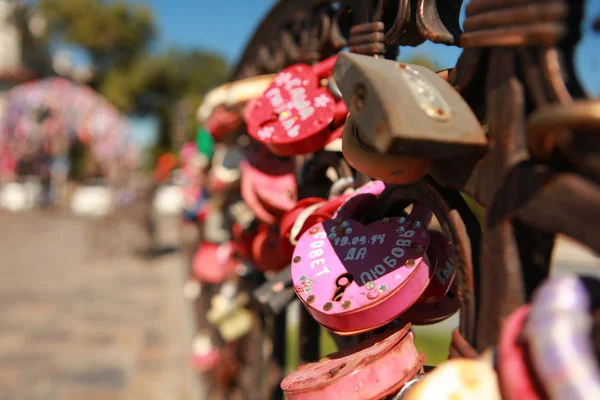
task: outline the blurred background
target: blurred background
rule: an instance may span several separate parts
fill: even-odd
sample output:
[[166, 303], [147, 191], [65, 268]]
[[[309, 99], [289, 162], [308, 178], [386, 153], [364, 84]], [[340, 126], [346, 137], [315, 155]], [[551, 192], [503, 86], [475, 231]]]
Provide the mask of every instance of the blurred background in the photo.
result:
[[[157, 179], [168, 154], [177, 155], [187, 141], [195, 140], [199, 127], [195, 114], [207, 91], [227, 80], [252, 33], [275, 1], [269, 0], [44, 0], [32, 1], [0, 0], [0, 277], [0, 399], [203, 399], [203, 385], [190, 360], [196, 330], [191, 302], [186, 301], [187, 260], [180, 247], [187, 230], [181, 226], [181, 211], [185, 203], [185, 192], [181, 189], [182, 171], [172, 166]], [[446, 358], [451, 329], [458, 325], [457, 316], [438, 325], [416, 329], [417, 346], [428, 355], [428, 364], [434, 365]], [[600, 91], [597, 36], [586, 31], [576, 54], [576, 68], [589, 95], [596, 96]], [[402, 49], [399, 59], [439, 70], [453, 67], [461, 49], [427, 43], [416, 48]], [[578, 269], [592, 274], [599, 263], [597, 258], [573, 242], [561, 240], [555, 255], [556, 272]], [[296, 320], [289, 318], [289, 369], [295, 365]], [[593, 19], [600, 10], [600, 1], [588, 1], [586, 19]], [[327, 335], [323, 336], [324, 353], [335, 349]]]

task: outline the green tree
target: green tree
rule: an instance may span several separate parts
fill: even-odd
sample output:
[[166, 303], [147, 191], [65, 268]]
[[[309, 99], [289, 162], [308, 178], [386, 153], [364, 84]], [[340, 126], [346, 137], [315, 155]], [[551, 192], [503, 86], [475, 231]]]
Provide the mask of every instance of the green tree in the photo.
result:
[[48, 22], [47, 40], [75, 46], [86, 52], [93, 63], [94, 75], [90, 85], [125, 113], [140, 114], [154, 113], [160, 117], [161, 127], [159, 145], [164, 150], [171, 146], [170, 132], [172, 128], [173, 108], [181, 100], [185, 100], [191, 111], [187, 122], [189, 137], [195, 132], [194, 114], [202, 99], [203, 93], [226, 80], [228, 72], [226, 62], [218, 55], [196, 50], [170, 50], [157, 54], [150, 54], [149, 49], [158, 34], [152, 12], [148, 7], [134, 6], [123, 0], [38, 0], [38, 9]]
[[148, 7], [131, 5], [122, 0], [108, 2], [101, 0], [39, 0], [38, 9], [48, 22], [48, 39], [76, 46], [86, 51], [93, 63], [95, 71], [94, 78], [90, 85], [96, 88], [110, 71], [116, 68], [126, 68], [138, 57], [146, 53], [156, 33], [155, 22], [151, 11]]

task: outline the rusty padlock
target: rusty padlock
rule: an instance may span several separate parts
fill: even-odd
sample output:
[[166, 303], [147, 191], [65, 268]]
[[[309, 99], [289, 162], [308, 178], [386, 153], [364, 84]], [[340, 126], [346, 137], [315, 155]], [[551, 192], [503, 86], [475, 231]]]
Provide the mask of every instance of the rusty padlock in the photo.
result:
[[[487, 140], [479, 122], [469, 106], [447, 81], [425, 67], [348, 53], [340, 53], [334, 72], [338, 85], [352, 117], [352, 122], [357, 128], [347, 127], [344, 133], [344, 154], [348, 153], [348, 161], [360, 171], [370, 176], [378, 176], [389, 182], [400, 183], [414, 182], [424, 175], [431, 161], [449, 161], [458, 158], [481, 158], [487, 149]], [[374, 159], [381, 154], [389, 155], [382, 162], [371, 164], [364, 159]]]
[[317, 362], [300, 366], [282, 381], [281, 387], [289, 400], [308, 400], [336, 398], [347, 400], [378, 400], [396, 392], [407, 382], [414, 378], [421, 370], [426, 357], [419, 353], [414, 344], [414, 334], [409, 328], [409, 323], [373, 336], [355, 347], [329, 355]]
[[406, 217], [386, 217], [364, 225], [353, 218], [360, 204], [347, 208], [346, 204], [360, 197], [356, 196], [347, 201], [340, 209], [334, 218], [311, 227], [300, 239], [296, 247], [292, 261], [292, 275], [296, 292], [311, 315], [323, 326], [340, 335], [350, 335], [373, 330], [390, 322], [399, 316], [418, 300], [429, 283], [429, 268], [424, 251], [429, 247], [429, 233], [425, 225], [416, 218]]
[[460, 308], [460, 302], [457, 293], [457, 288], [454, 281], [456, 272], [455, 267], [455, 259], [452, 253], [448, 240], [442, 232], [429, 230], [430, 242], [426, 252], [429, 261], [430, 271], [430, 282], [426, 290], [417, 302], [408, 310], [402, 316], [402, 318], [416, 325], [423, 325], [436, 323], [448, 318], [456, 313]]
[[333, 56], [313, 66], [299, 64], [288, 67], [277, 75], [262, 96], [249, 102], [245, 111], [245, 118], [249, 134], [256, 140], [266, 145], [272, 152], [281, 156], [292, 156], [313, 153], [323, 148], [330, 142], [340, 136], [342, 124], [348, 112], [344, 102], [336, 100], [329, 89], [322, 86], [321, 81], [331, 77], [338, 56]]
[[523, 324], [532, 306], [527, 303], [514, 311], [505, 319], [501, 330], [497, 348], [498, 360], [497, 372], [503, 397], [507, 400], [538, 400], [544, 397], [539, 394], [542, 392], [534, 372], [531, 365], [528, 361], [529, 356], [527, 350], [527, 344], [521, 339], [521, 335]]

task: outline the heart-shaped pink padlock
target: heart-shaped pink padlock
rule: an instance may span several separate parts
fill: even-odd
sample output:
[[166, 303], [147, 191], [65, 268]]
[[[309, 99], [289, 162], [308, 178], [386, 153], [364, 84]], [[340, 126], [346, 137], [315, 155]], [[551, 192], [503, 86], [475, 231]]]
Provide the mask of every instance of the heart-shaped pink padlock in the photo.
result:
[[349, 335], [372, 330], [395, 319], [417, 301], [429, 283], [429, 267], [423, 257], [429, 243], [429, 232], [422, 223], [405, 217], [384, 218], [366, 225], [354, 220], [339, 216], [334, 219], [317, 224], [302, 235], [295, 249], [292, 264], [292, 275], [295, 291], [309, 312], [321, 325], [340, 335]]
[[418, 353], [413, 341], [414, 336], [408, 324], [398, 328], [392, 329], [372, 337], [363, 342], [356, 347], [332, 354], [316, 362], [301, 366], [282, 381], [281, 387], [289, 400], [343, 399], [348, 400], [372, 400], [381, 399], [396, 392], [419, 373], [425, 360], [425, 356]]

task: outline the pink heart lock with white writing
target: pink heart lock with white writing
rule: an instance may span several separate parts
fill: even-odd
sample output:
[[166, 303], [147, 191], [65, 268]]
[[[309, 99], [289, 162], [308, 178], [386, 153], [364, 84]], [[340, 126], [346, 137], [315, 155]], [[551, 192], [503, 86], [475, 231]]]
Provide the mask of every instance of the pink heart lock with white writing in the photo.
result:
[[340, 209], [333, 219], [315, 225], [301, 236], [295, 249], [292, 261], [292, 277], [296, 293], [312, 316], [324, 327], [340, 335], [351, 335], [372, 330], [391, 322], [405, 311], [420, 298], [430, 281], [430, 271], [426, 254], [430, 239], [426, 224], [420, 220], [431, 218], [431, 212], [415, 205], [409, 216], [382, 218], [365, 225], [354, 217], [364, 209], [360, 207], [359, 198], [372, 195], [386, 186], [378, 180], [357, 191]]

